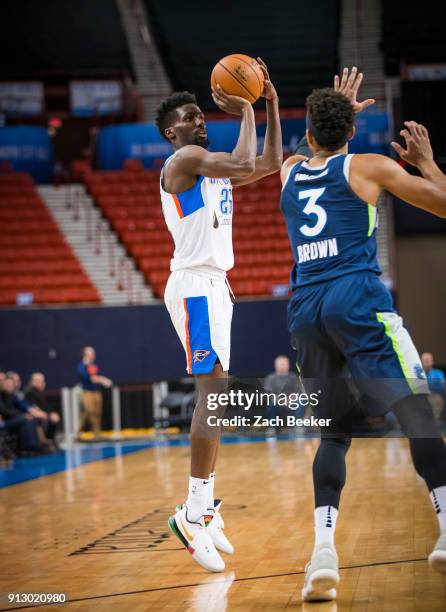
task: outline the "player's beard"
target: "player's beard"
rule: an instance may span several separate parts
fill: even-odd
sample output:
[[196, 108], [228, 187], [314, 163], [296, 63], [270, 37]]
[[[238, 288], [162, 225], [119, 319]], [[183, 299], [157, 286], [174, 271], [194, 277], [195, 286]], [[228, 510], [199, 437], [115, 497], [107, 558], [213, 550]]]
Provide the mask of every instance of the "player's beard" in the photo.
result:
[[206, 149], [208, 149], [210, 145], [210, 142], [207, 136], [203, 138], [203, 137], [196, 136], [193, 144], [200, 146]]

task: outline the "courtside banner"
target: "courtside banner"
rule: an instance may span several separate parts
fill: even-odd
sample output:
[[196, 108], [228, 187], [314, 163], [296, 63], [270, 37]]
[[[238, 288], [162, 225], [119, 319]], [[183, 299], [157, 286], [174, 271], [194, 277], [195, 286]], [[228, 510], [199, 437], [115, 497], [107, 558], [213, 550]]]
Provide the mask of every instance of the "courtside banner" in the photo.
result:
[[[173, 153], [172, 147], [160, 134], [155, 124], [124, 124], [102, 128], [99, 133], [98, 142], [98, 157], [100, 170], [114, 170], [122, 168], [123, 162], [127, 159], [140, 159], [145, 168], [160, 168], [167, 157]], [[239, 130], [239, 121], [211, 121], [206, 124], [211, 143], [210, 150], [215, 151], [231, 151], [237, 141]]]
[[118, 81], [72, 81], [70, 84], [70, 103], [72, 113], [77, 116], [90, 116], [105, 115], [122, 112], [123, 97], [122, 83]]
[[[140, 159], [145, 167], [155, 169], [160, 168], [168, 156], [172, 154], [173, 150], [170, 144], [162, 138], [155, 124], [123, 124], [102, 128], [99, 133], [98, 144], [98, 157], [100, 170], [116, 170], [122, 168], [125, 159]], [[355, 153], [388, 153], [388, 117], [386, 113], [366, 113], [356, 119], [356, 136], [350, 144], [350, 152]], [[212, 120], [207, 122], [207, 127], [211, 151], [232, 151], [237, 141], [239, 132], [239, 122], [235, 120], [228, 120], [216, 121]], [[284, 153], [294, 153], [299, 141], [305, 133], [305, 118], [286, 118], [281, 121], [284, 147]], [[266, 123], [262, 122], [257, 125], [258, 147], [260, 153], [262, 149], [266, 128]]]
[[[349, 144], [349, 153], [377, 153], [387, 155], [389, 154], [389, 123], [387, 113], [366, 112], [357, 116], [355, 121], [356, 131], [355, 137]], [[281, 120], [283, 147], [284, 153], [291, 154], [295, 153], [298, 143], [305, 134], [306, 126], [305, 118], [286, 118]], [[263, 147], [264, 136], [266, 131], [266, 123], [262, 123], [257, 126], [258, 143], [259, 152]]]
[[391, 139], [389, 132], [389, 119], [387, 113], [378, 113], [365, 111], [357, 116], [355, 122], [356, 130], [356, 134], [349, 147], [351, 153], [373, 153], [389, 155], [389, 143]]
[[26, 81], [24, 82], [6, 82], [0, 83], [0, 112], [11, 117], [19, 117], [39, 115], [43, 112], [44, 104], [44, 88], [42, 82]]
[[51, 140], [46, 129], [41, 127], [15, 126], [0, 128], [0, 164], [4, 162], [10, 162], [15, 172], [26, 172], [31, 174], [35, 182], [40, 183], [51, 183], [53, 179], [53, 149]]

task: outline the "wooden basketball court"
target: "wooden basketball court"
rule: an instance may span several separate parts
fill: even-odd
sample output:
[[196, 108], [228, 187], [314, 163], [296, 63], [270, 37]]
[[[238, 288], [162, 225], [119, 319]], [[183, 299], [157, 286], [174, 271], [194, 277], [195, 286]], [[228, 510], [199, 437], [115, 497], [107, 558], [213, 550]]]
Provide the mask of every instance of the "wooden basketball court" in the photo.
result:
[[[227, 567], [223, 574], [208, 574], [195, 564], [167, 529], [167, 517], [186, 494], [189, 454], [188, 446], [153, 448], [97, 462], [0, 490], [1, 592], [67, 592], [70, 602], [59, 608], [74, 611], [107, 610], [141, 612], [150, 610], [243, 611], [295, 609], [317, 611], [444, 611], [446, 607], [446, 577], [429, 570], [426, 559], [437, 537], [437, 522], [424, 485], [412, 469], [406, 441], [398, 439], [355, 440], [348, 456], [348, 481], [343, 496], [337, 531], [337, 548], [340, 556], [341, 578], [337, 603], [302, 604], [301, 597], [305, 565], [310, 556], [313, 542], [311, 466], [318, 440], [269, 441], [221, 445], [216, 492], [222, 499], [226, 531], [236, 549], [234, 557], [226, 557]], [[0, 610], [18, 609], [19, 605], [0, 604]]]

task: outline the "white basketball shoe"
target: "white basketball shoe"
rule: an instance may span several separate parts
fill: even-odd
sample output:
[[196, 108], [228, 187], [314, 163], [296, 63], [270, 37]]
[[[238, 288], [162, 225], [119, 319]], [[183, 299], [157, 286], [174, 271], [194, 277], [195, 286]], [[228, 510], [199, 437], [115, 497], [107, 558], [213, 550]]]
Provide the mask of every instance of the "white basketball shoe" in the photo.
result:
[[224, 521], [221, 515], [220, 510], [222, 504], [222, 500], [214, 500], [214, 511], [212, 519], [207, 526], [207, 529], [211, 536], [216, 548], [223, 553], [231, 555], [234, 553], [234, 548], [226, 536], [223, 530], [224, 528]]
[[303, 601], [333, 601], [336, 597], [336, 587], [340, 580], [338, 568], [338, 557], [335, 549], [333, 545], [328, 543], [323, 543], [315, 547], [311, 560], [306, 566], [304, 587], [302, 591], [302, 597]]
[[[224, 521], [221, 515], [220, 510], [222, 504], [222, 500], [216, 499], [214, 502], [214, 509], [208, 508], [208, 514], [204, 518], [207, 531], [209, 532], [216, 548], [220, 551], [226, 554], [234, 554], [234, 548], [226, 536], [223, 531], [224, 527]], [[176, 507], [176, 511], [178, 511], [186, 504], [181, 504]]]
[[429, 556], [428, 561], [431, 568], [437, 571], [442, 573], [446, 573], [446, 533], [443, 533], [438, 539], [434, 549]]
[[192, 522], [187, 519], [187, 507], [184, 503], [181, 508], [172, 516], [168, 519], [168, 526], [172, 532], [186, 548], [191, 555], [194, 561], [207, 570], [213, 572], [222, 572], [225, 568], [225, 564], [217, 550], [211, 536], [206, 527], [206, 521], [209, 517], [210, 520], [214, 517], [201, 516], [198, 522]]

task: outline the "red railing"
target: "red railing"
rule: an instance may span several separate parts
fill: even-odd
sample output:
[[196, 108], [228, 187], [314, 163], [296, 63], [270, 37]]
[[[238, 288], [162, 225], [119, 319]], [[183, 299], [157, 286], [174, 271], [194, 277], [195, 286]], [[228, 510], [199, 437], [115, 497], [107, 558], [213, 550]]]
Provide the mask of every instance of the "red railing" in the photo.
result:
[[119, 291], [126, 291], [129, 304], [135, 303], [142, 300], [141, 290], [136, 296], [134, 288], [132, 264], [125, 255], [121, 256], [117, 263], [114, 242], [106, 220], [99, 218], [94, 226], [90, 207], [87, 204], [83, 192], [75, 186], [65, 186], [65, 207], [72, 210], [74, 221], [79, 221], [81, 217], [81, 210], [84, 214], [85, 226], [85, 234], [87, 242], [93, 242], [94, 252], [97, 256], [102, 254], [104, 247], [104, 240], [108, 258], [108, 269], [110, 277], [116, 277], [117, 284], [116, 286]]
[[95, 254], [100, 255], [103, 250], [103, 242], [105, 239], [108, 258], [108, 268], [110, 277], [116, 276], [116, 261], [114, 243], [106, 221], [100, 218], [97, 221], [95, 229]]

